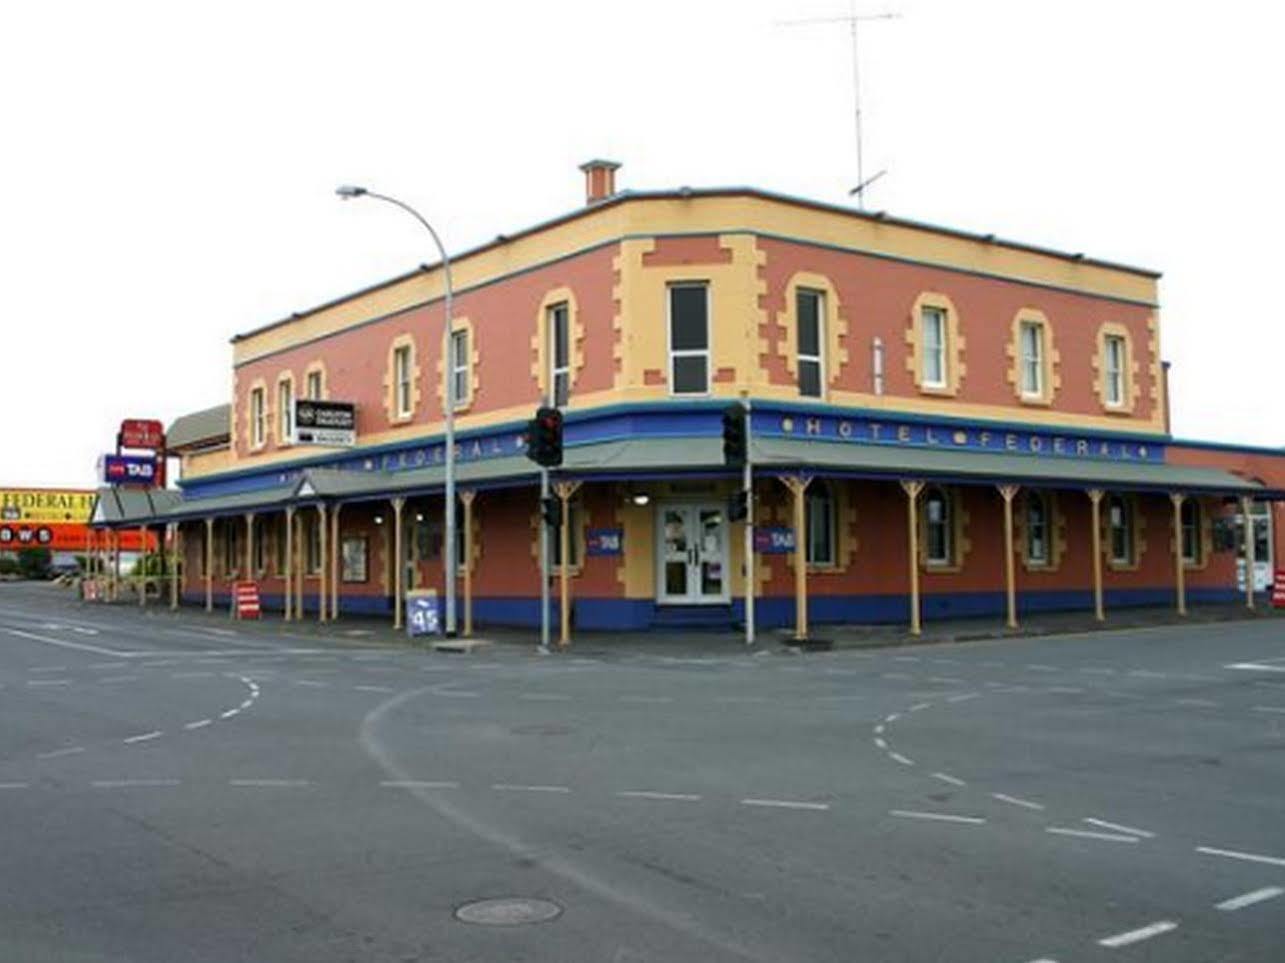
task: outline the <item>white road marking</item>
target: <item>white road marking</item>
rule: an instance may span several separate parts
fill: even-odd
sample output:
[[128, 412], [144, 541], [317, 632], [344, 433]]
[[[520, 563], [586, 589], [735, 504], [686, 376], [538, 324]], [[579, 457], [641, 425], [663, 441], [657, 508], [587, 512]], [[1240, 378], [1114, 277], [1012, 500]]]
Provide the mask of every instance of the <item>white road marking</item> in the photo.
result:
[[881, 674], [883, 678], [897, 680], [909, 680], [913, 678], [910, 674], [897, 672], [895, 673], [890, 672]]
[[895, 761], [906, 766], [912, 766], [916, 764], [910, 759], [899, 753], [894, 752], [890, 752], [888, 756]]
[[1222, 668], [1234, 670], [1262, 671], [1271, 672], [1285, 672], [1285, 666], [1270, 665], [1265, 663], [1257, 662], [1244, 662], [1225, 665]]
[[[1267, 706], [1253, 706], [1251, 711], [1267, 713], [1285, 714], [1285, 707]], [[28, 684], [34, 684], [29, 682]]]
[[1028, 664], [1025, 666], [1028, 670], [1037, 671], [1059, 671], [1058, 667], [1052, 665], [1042, 664]]
[[74, 746], [38, 754], [37, 758], [46, 759], [81, 753], [86, 750], [83, 746]]
[[0, 782], [0, 790], [13, 790], [29, 788], [29, 783], [23, 782]]
[[956, 677], [930, 677], [928, 681], [933, 682], [955, 685], [959, 685], [964, 684], [966, 680]]
[[5, 627], [4, 631], [15, 636], [60, 647], [118, 657], [135, 657], [155, 654], [148, 652], [124, 652], [93, 645], [50, 638], [16, 629]]
[[674, 699], [668, 696], [651, 696], [641, 695], [633, 696], [628, 695], [619, 697], [618, 701], [626, 703], [655, 704], [672, 703]]
[[32, 667], [27, 670], [32, 673], [57, 672], [69, 671], [67, 666], [41, 666], [39, 667]]
[[120, 676], [103, 677], [97, 680], [100, 684], [107, 684], [116, 683], [136, 680], [140, 677], [136, 675], [124, 675]]
[[239, 709], [244, 710], [248, 708], [252, 705], [254, 700], [252, 698], [244, 701], [240, 704]]
[[1091, 825], [1106, 829], [1125, 833], [1135, 835], [1142, 838], [1154, 838], [1155, 834], [1152, 832], [1094, 818], [1085, 818], [1083, 821]]
[[30, 687], [43, 686], [64, 686], [72, 684], [70, 679], [38, 679], [36, 680], [27, 680], [26, 685]]
[[150, 732], [122, 739], [125, 744], [130, 744], [143, 742], [153, 740], [162, 736], [163, 732], [159, 730], [155, 730]]
[[492, 784], [491, 789], [498, 791], [539, 792], [546, 793], [571, 793], [571, 788], [564, 786], [538, 785], [496, 784]]
[[950, 814], [917, 811], [897, 810], [891, 810], [890, 815], [903, 818], [938, 821], [967, 824], [984, 824], [986, 820], [980, 817], [962, 816]]
[[965, 781], [956, 777], [943, 773], [933, 772], [932, 777], [952, 785], [962, 787], [967, 785]]
[[113, 669], [125, 667], [129, 663], [125, 662], [117, 661], [116, 662], [94, 663], [87, 666], [87, 668], [94, 670], [98, 670]]
[[96, 788], [139, 788], [168, 787], [180, 785], [181, 781], [177, 779], [128, 779], [124, 780], [102, 780], [94, 781], [90, 784]]
[[1219, 849], [1210, 847], [1196, 847], [1196, 851], [1203, 854], [1221, 856], [1251, 862], [1281, 866], [1285, 866], [1285, 859], [1271, 856]]
[[1125, 835], [1057, 827], [1046, 827], [1046, 833], [1081, 838], [1135, 844], [1139, 842], [1139, 836]]
[[992, 797], [997, 800], [1021, 807], [1033, 810], [1044, 810], [1046, 806], [1029, 800], [1000, 793], [991, 793]]
[[885, 725], [881, 723], [881, 724], [876, 725], [873, 731], [876, 735], [883, 734], [885, 730]]
[[211, 724], [212, 720], [208, 718], [184, 724], [184, 728], [188, 730], [193, 730], [205, 727]]
[[322, 687], [328, 687], [330, 683], [308, 680], [297, 680], [291, 683], [296, 686], [311, 687], [321, 688]]
[[887, 744], [885, 740], [881, 738], [876, 737], [873, 741], [875, 746], [882, 750], [887, 750]]
[[358, 691], [389, 693], [396, 691], [395, 689], [389, 687], [372, 685], [357, 685], [352, 688]]
[[446, 697], [471, 698], [476, 698], [480, 697], [480, 693], [474, 691], [470, 691], [443, 689], [433, 688], [434, 694]]
[[1112, 675], [1116, 674], [1117, 670], [1105, 667], [1086, 667], [1079, 670], [1083, 673], [1101, 675]]
[[637, 798], [658, 800], [698, 802], [702, 800], [702, 796], [694, 794], [670, 793], [651, 791], [619, 791], [615, 795], [626, 798]]
[[920, 657], [916, 656], [894, 656], [892, 661], [901, 662], [916, 662], [920, 661]]
[[236, 787], [251, 787], [282, 788], [305, 787], [311, 784], [308, 780], [276, 779], [234, 779], [229, 781], [229, 785]]
[[740, 800], [740, 804], [745, 806], [817, 811], [826, 811], [830, 808], [829, 804], [823, 803], [769, 799], [748, 798]]
[[1175, 699], [1176, 704], [1186, 706], [1208, 708], [1214, 708], [1219, 705], [1216, 701], [1194, 698]]
[[1118, 948], [1148, 939], [1176, 929], [1178, 924], [1172, 921], [1160, 921], [1137, 929], [1098, 940], [1099, 945], [1109, 948]]
[[896, 721], [900, 718], [900, 714], [894, 713], [885, 717], [885, 722], [890, 724]]
[[713, 700], [717, 703], [728, 704], [760, 704], [768, 701], [766, 697], [744, 696], [725, 696], [723, 697], [717, 697]]
[[460, 783], [451, 781], [396, 780], [387, 780], [380, 783], [380, 787], [391, 788], [416, 789], [452, 789], [459, 788]]
[[229, 719], [239, 714], [240, 710], [233, 708], [220, 713], [220, 718], [225, 719]]
[[1223, 911], [1233, 911], [1278, 897], [1285, 893], [1285, 889], [1277, 886], [1269, 886], [1217, 903], [1216, 908]]
[[947, 697], [946, 701], [949, 703], [958, 703], [971, 700], [980, 697], [980, 693], [973, 692]]
[[1080, 694], [1086, 691], [1082, 688], [1061, 686], [1059, 687], [1049, 687], [1046, 691], [1050, 693], [1065, 694]]
[[931, 708], [931, 703], [917, 703], [917, 704], [910, 706], [908, 710], [910, 712], [916, 712]]
[[185, 672], [172, 673], [171, 678], [176, 679], [186, 679], [207, 678], [212, 677], [216, 674], [212, 671], [191, 671]]
[[518, 697], [523, 700], [530, 701], [561, 702], [570, 701], [570, 695], [550, 693], [522, 693]]

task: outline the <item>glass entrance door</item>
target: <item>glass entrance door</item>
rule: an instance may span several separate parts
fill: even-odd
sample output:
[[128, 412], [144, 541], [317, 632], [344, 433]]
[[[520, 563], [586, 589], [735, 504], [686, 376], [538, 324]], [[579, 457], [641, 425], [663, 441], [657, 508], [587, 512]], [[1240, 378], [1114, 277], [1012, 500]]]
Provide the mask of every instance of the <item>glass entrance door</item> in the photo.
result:
[[729, 598], [727, 579], [727, 534], [724, 510], [720, 506], [705, 505], [671, 504], [658, 507], [658, 601], [662, 603], [685, 604], [726, 603]]

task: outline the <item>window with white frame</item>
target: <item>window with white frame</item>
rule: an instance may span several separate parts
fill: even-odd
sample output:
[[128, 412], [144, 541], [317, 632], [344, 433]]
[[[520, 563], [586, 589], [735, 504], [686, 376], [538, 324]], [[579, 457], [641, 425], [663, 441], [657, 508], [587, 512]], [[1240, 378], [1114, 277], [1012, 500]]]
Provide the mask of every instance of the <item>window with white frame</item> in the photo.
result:
[[927, 563], [937, 565], [948, 565], [954, 562], [954, 536], [951, 500], [946, 492], [941, 488], [933, 487], [926, 490], [924, 500], [925, 556]]
[[823, 338], [824, 292], [800, 288], [796, 293], [798, 383], [800, 395], [807, 397], [822, 397], [824, 386]]
[[1044, 383], [1045, 329], [1041, 322], [1023, 320], [1019, 327], [1019, 337], [1021, 392], [1024, 397], [1041, 398], [1045, 389]]
[[1050, 557], [1050, 514], [1047, 496], [1041, 492], [1031, 491], [1026, 494], [1025, 549], [1026, 560], [1029, 565], [1037, 566], [1048, 565]]
[[394, 350], [394, 387], [395, 395], [394, 404], [396, 416], [400, 418], [409, 417], [411, 413], [412, 397], [412, 358], [410, 345], [401, 345]]
[[806, 562], [815, 566], [834, 566], [836, 559], [836, 511], [834, 494], [830, 484], [818, 481], [807, 487], [805, 499]]
[[668, 288], [669, 319], [670, 389], [672, 394], [706, 394], [709, 389], [710, 335], [709, 326], [708, 285], [702, 282], [674, 284]]
[[1106, 405], [1121, 406], [1125, 404], [1125, 387], [1127, 356], [1127, 346], [1125, 338], [1119, 335], [1107, 335], [1104, 340], [1104, 393]]
[[1122, 496], [1112, 496], [1108, 499], [1107, 507], [1110, 559], [1112, 563], [1119, 565], [1130, 565], [1134, 560], [1134, 520], [1130, 502]]
[[250, 400], [251, 442], [253, 447], [261, 447], [265, 442], [266, 427], [265, 422], [265, 405], [264, 388], [256, 387], [251, 391]]
[[945, 309], [926, 305], [921, 311], [920, 326], [921, 367], [920, 378], [922, 387], [946, 388], [948, 381], [947, 336], [947, 321]]
[[310, 370], [306, 376], [306, 397], [310, 400], [321, 400], [322, 394], [322, 374], [320, 370]]
[[1198, 565], [1202, 562], [1201, 514], [1199, 502], [1189, 498], [1182, 502], [1180, 513], [1180, 521], [1182, 544], [1182, 558], [1185, 563]]
[[451, 335], [450, 364], [450, 376], [453, 380], [454, 403], [457, 408], [469, 404], [471, 391], [469, 331], [466, 327], [452, 331]]
[[279, 444], [290, 444], [293, 439], [293, 384], [289, 379], [278, 381], [278, 398]]
[[568, 403], [570, 384], [570, 345], [569, 312], [567, 303], [563, 302], [548, 308], [546, 320], [548, 341], [547, 354], [549, 369], [548, 383], [552, 405], [562, 408]]

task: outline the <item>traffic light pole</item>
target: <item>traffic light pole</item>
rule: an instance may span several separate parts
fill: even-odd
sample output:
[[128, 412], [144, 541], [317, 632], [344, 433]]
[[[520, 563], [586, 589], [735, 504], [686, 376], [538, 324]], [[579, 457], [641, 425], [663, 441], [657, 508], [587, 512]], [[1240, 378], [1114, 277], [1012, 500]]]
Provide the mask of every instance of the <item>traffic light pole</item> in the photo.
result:
[[[541, 654], [548, 654], [550, 650], [550, 613], [549, 564], [550, 560], [549, 527], [541, 512], [540, 524], [540, 565], [541, 591], [540, 595], [541, 613], [541, 633], [540, 650]], [[541, 509], [550, 493], [550, 475], [548, 467], [541, 467], [540, 472], [541, 493]]]
[[751, 436], [750, 399], [746, 397], [744, 403], [746, 411], [745, 428], [746, 444], [745, 463], [743, 469], [743, 485], [746, 501], [746, 513], [744, 530], [745, 598], [745, 645], [750, 646], [755, 645], [755, 598], [756, 594], [754, 552], [754, 500], [753, 502], [751, 451], [750, 440]]

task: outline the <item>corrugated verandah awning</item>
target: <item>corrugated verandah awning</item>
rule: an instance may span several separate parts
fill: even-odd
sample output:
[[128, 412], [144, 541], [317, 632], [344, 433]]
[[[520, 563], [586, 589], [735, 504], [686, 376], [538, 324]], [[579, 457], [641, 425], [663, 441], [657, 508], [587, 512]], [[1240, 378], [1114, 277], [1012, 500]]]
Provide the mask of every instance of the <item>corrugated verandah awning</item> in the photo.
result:
[[[1222, 495], [1285, 496], [1262, 485], [1221, 470], [1148, 462], [1129, 462], [1033, 455], [1012, 455], [795, 439], [754, 438], [750, 447], [755, 470], [776, 474], [799, 472], [869, 478], [929, 478], [966, 484], [1011, 483], [1043, 487], [1084, 487]], [[315, 504], [321, 501], [353, 502], [437, 493], [444, 487], [444, 467], [436, 466], [406, 471], [359, 471], [306, 468], [294, 480], [259, 490], [194, 499], [175, 492], [101, 488], [91, 523], [114, 527], [163, 523]], [[726, 473], [720, 438], [681, 438], [628, 439], [569, 447], [558, 476], [574, 478], [638, 478], [679, 473]], [[539, 469], [523, 455], [457, 463], [456, 483], [471, 487], [506, 487], [535, 483]]]

